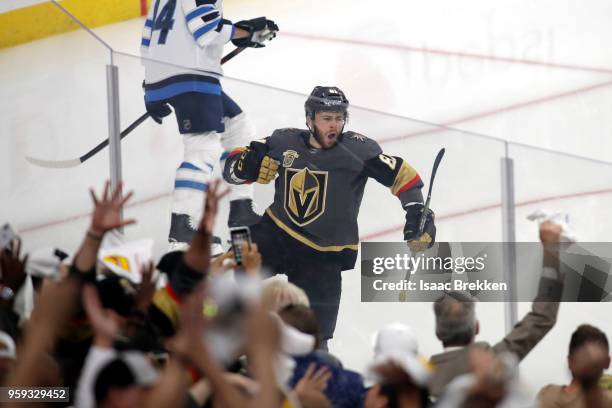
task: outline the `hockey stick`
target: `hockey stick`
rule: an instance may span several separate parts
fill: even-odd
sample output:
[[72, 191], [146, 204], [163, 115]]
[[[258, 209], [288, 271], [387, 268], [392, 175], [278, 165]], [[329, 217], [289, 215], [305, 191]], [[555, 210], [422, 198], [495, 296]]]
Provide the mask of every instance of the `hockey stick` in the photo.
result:
[[[432, 189], [436, 174], [441, 161], [445, 153], [445, 148], [442, 148], [438, 153], [434, 161], [429, 185], [427, 198], [423, 209], [419, 224], [418, 232], [416, 236], [420, 237], [423, 233], [431, 199]], [[399, 295], [399, 299], [401, 302], [405, 302], [407, 297], [407, 290], [402, 290]], [[407, 281], [411, 273], [409, 271], [404, 279]]]
[[[90, 158], [109, 145], [109, 139], [106, 139], [85, 154], [77, 158], [73, 159], [56, 161], [39, 159], [26, 156], [27, 161], [37, 166], [49, 168], [65, 168], [76, 167]], [[148, 112], [146, 112], [124, 130], [120, 134], [120, 139], [122, 139], [126, 136], [150, 116]]]
[[[95, 155], [109, 144], [109, 139], [106, 139], [85, 154], [74, 159], [54, 161], [56, 160], [45, 160], [26, 156], [27, 161], [34, 165], [47, 168], [65, 168], [76, 167], [89, 159]], [[119, 134], [121, 140], [125, 137], [143, 122], [150, 117], [150, 113], [146, 112]], [[247, 48], [240, 47], [235, 49], [222, 58], [221, 63], [222, 65], [236, 56]]]
[[423, 234], [424, 228], [431, 199], [432, 189], [436, 173], [440, 163], [445, 153], [445, 148], [442, 148], [438, 153], [436, 157], [434, 162], [430, 181], [429, 186], [427, 198], [422, 213], [419, 225], [417, 236], [418, 237]]
[[239, 54], [247, 48], [245, 47], [238, 47], [226, 55], [221, 59], [221, 65], [225, 64], [225, 63], [233, 58]]

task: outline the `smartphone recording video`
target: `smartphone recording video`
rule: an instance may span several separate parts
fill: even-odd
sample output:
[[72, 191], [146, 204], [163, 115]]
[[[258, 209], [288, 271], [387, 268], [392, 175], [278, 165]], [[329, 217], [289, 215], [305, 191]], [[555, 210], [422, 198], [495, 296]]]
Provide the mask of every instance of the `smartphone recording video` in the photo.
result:
[[251, 239], [250, 229], [245, 226], [242, 227], [236, 227], [230, 229], [230, 237], [235, 260], [237, 265], [242, 265], [242, 251], [241, 244], [245, 241], [250, 249]]

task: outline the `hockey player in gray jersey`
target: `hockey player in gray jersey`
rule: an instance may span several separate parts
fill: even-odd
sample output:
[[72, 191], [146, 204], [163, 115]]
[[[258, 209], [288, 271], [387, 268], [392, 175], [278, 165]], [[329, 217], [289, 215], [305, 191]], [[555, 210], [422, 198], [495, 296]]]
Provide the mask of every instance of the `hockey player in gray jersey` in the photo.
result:
[[[223, 0], [153, 0], [144, 26], [141, 44], [141, 53], [145, 70], [145, 105], [148, 112], [158, 123], [174, 109], [179, 131], [183, 136], [184, 151], [183, 160], [176, 171], [169, 238], [171, 248], [181, 248], [190, 243], [201, 213], [202, 195], [206, 193], [214, 168], [232, 148], [249, 143], [255, 136], [254, 126], [238, 105], [223, 91], [220, 81], [222, 75], [221, 62], [224, 45], [231, 40], [237, 47], [263, 48], [265, 40], [273, 39], [278, 28], [274, 22], [263, 17], [233, 23], [223, 17]], [[252, 188], [248, 186], [234, 186], [230, 191], [230, 212], [228, 225], [241, 225], [257, 222], [260, 217], [252, 210]]]
[[322, 337], [327, 340], [333, 336], [341, 293], [341, 271], [354, 268], [359, 242], [357, 218], [367, 178], [373, 178], [390, 189], [399, 199], [406, 212], [404, 237], [413, 251], [421, 251], [433, 245], [435, 237], [434, 213], [428, 211], [424, 233], [418, 236], [418, 226], [424, 206], [421, 189], [423, 184], [417, 172], [402, 158], [384, 154], [376, 141], [354, 132], [343, 130], [348, 116], [348, 101], [340, 88], [319, 86], [314, 89], [305, 104], [306, 122], [308, 129], [279, 129], [263, 140], [253, 141], [249, 146], [232, 151], [226, 162], [223, 176], [228, 183], [241, 184], [253, 182], [268, 183], [275, 179], [275, 191], [274, 200], [259, 223], [251, 227], [253, 241], [257, 243], [265, 265], [273, 271], [287, 274], [289, 280], [305, 290], [321, 326]]

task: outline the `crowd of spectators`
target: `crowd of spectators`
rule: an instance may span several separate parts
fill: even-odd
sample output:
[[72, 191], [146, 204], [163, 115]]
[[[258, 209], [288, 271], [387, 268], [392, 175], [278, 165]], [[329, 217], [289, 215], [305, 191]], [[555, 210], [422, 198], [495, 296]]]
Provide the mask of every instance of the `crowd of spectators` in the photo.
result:
[[[418, 333], [411, 329], [409, 319], [379, 328], [370, 365], [364, 374], [346, 369], [337, 357], [322, 348], [318, 323], [303, 290], [278, 276], [266, 279], [261, 276], [262, 259], [255, 244], [242, 246], [242, 266], [236, 267], [232, 252], [220, 252], [212, 234], [218, 207], [224, 195], [213, 182], [207, 194], [203, 216], [188, 250], [166, 253], [157, 264], [140, 264], [138, 282], [117, 274], [98, 260], [101, 246], [112, 231], [136, 222], [122, 219], [122, 208], [132, 195], [122, 193], [121, 186], [112, 191], [107, 182], [100, 197], [92, 191], [93, 208], [90, 225], [77, 252], [71, 257], [59, 250], [33, 251], [30, 257], [22, 255], [20, 240], [13, 240], [0, 252], [0, 384], [11, 389], [30, 387], [69, 387], [69, 399], [62, 404], [78, 407], [258, 407], [283, 408], [364, 407], [369, 408], [400, 407], [531, 407], [612, 408], [612, 381], [603, 374], [610, 364], [608, 337], [598, 328], [584, 324], [571, 335], [567, 360], [572, 379], [569, 385], [548, 385], [539, 392], [536, 401], [527, 397], [519, 385], [518, 365], [556, 323], [564, 278], [559, 267], [558, 251], [563, 227], [550, 221], [540, 225], [540, 238], [545, 252], [538, 295], [531, 309], [503, 339], [493, 345], [475, 340], [480, 329], [472, 296], [451, 291], [434, 303], [436, 335], [445, 351], [427, 358], [419, 353]], [[16, 399], [5, 406], [23, 406]], [[25, 301], [16, 294], [27, 292]]]

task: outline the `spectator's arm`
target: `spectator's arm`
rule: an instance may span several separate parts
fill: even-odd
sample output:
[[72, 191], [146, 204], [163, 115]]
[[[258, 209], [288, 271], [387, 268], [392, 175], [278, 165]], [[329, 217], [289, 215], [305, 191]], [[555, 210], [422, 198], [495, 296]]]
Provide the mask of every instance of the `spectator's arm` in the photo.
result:
[[0, 251], [0, 287], [13, 295], [7, 298], [0, 298], [0, 330], [5, 332], [15, 339], [17, 338], [19, 331], [18, 325], [19, 323], [19, 315], [13, 309], [14, 300], [16, 295], [23, 285], [25, 281], [26, 277], [25, 267], [27, 262], [27, 255], [22, 259], [20, 255], [21, 249], [21, 240], [14, 240], [5, 248]]
[[[208, 380], [215, 395], [223, 407], [230, 408], [247, 407], [247, 400], [238, 393], [224, 377], [224, 373], [214, 360], [203, 343], [203, 334], [205, 330], [205, 323], [202, 309], [204, 294], [203, 284], [199, 284], [192, 293], [184, 298], [180, 306], [180, 330], [170, 344], [171, 351], [179, 358], [166, 369], [160, 381], [148, 397], [146, 407], [163, 407], [175, 405], [176, 400], [168, 396], [179, 395], [185, 396], [187, 392], [187, 387], [186, 383], [176, 378], [179, 371], [184, 375], [184, 368], [195, 366]], [[185, 365], [183, 369], [179, 364], [179, 360]]]
[[13, 387], [38, 386], [43, 385], [46, 372], [49, 368], [44, 366], [43, 362], [47, 360], [47, 356], [51, 353], [61, 327], [68, 319], [76, 303], [78, 295], [78, 283], [70, 278], [60, 283], [52, 283], [43, 287], [38, 304], [34, 311], [24, 334], [24, 339], [15, 371], [8, 380], [6, 386]]
[[[16, 295], [26, 280], [26, 273], [25, 268], [28, 258], [27, 254], [22, 260], [20, 256], [21, 248], [21, 241], [18, 239], [12, 241], [7, 247], [1, 250], [0, 255], [0, 281], [3, 287], [7, 287]], [[14, 299], [14, 295], [11, 299], [3, 300], [6, 306], [12, 307]]]
[[174, 406], [178, 406], [187, 398], [188, 384], [185, 368], [177, 359], [171, 357], [168, 361], [158, 381], [151, 391], [147, 394], [145, 402], [143, 406], [154, 408], [161, 408]]
[[502, 341], [494, 346], [495, 352], [509, 351], [515, 354], [521, 361], [528, 354], [553, 327], [556, 322], [563, 285], [563, 277], [559, 271], [559, 246], [562, 230], [560, 226], [548, 221], [540, 225], [540, 238], [544, 247], [543, 272], [537, 296], [532, 305], [532, 309], [512, 330]]
[[198, 230], [194, 236], [191, 244], [184, 256], [184, 264], [194, 271], [199, 273], [203, 276], [207, 273], [210, 265], [210, 251], [211, 239], [214, 227], [214, 224], [218, 210], [218, 203], [227, 193], [227, 191], [220, 193], [219, 190], [220, 181], [213, 181], [209, 186], [204, 206], [204, 210]]
[[178, 263], [174, 270], [169, 276], [169, 281], [165, 288], [159, 290], [154, 294], [152, 306], [149, 310], [149, 315], [156, 324], [167, 334], [175, 334], [178, 321], [178, 309], [183, 297], [189, 295], [208, 274], [210, 267], [210, 246], [219, 200], [228, 192], [218, 193], [219, 181], [210, 183], [205, 202], [203, 215], [197, 232], [194, 236], [190, 246]]
[[82, 295], [84, 307], [90, 324], [94, 333], [94, 337], [93, 344], [87, 355], [83, 369], [78, 383], [75, 402], [77, 407], [86, 408], [91, 408], [95, 407], [94, 387], [96, 376], [100, 368], [113, 359], [117, 354], [112, 345], [115, 338], [119, 331], [119, 323], [106, 313], [101, 304], [97, 291], [93, 285], [86, 285], [83, 289]]
[[111, 192], [108, 180], [105, 184], [103, 194], [101, 198], [97, 197], [93, 189], [89, 189], [94, 205], [94, 209], [92, 213], [90, 227], [75, 257], [72, 269], [84, 273], [91, 272], [95, 267], [98, 251], [105, 234], [112, 229], [118, 228], [135, 223], [134, 219], [126, 220], [121, 220], [121, 212], [124, 205], [131, 197], [134, 193], [130, 192], [122, 199], [122, 185], [120, 184], [115, 190]]
[[246, 341], [249, 366], [250, 370], [260, 385], [260, 389], [252, 405], [254, 407], [280, 407], [284, 397], [281, 393], [277, 384], [274, 369], [272, 364], [277, 357], [280, 341], [280, 330], [278, 322], [259, 304], [254, 304], [249, 307], [247, 319], [247, 332], [249, 335]]
[[326, 366], [322, 366], [317, 369], [315, 364], [311, 363], [302, 377], [297, 383], [293, 390], [298, 399], [303, 406], [317, 408], [331, 408], [331, 404], [324, 393], [328, 382], [332, 375], [330, 370]]

